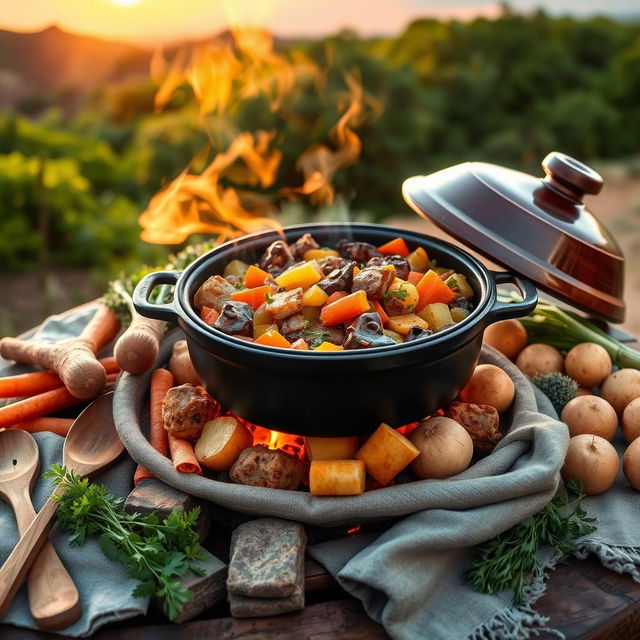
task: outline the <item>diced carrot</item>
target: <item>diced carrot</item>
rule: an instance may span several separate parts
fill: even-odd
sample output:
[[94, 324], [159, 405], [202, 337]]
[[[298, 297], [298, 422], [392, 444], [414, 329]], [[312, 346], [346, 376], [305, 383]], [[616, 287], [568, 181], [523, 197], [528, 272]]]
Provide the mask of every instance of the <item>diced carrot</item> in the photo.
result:
[[344, 350], [344, 347], [340, 345], [336, 345], [327, 341], [323, 341], [319, 346], [314, 348], [313, 350], [322, 352], [339, 351]]
[[354, 277], [360, 273], [361, 269], [356, 265], [354, 265], [353, 270], [353, 277]]
[[383, 254], [390, 255], [399, 255], [405, 258], [410, 254], [409, 248], [408, 248], [404, 239], [400, 237], [398, 237], [378, 247], [378, 251]]
[[254, 265], [250, 265], [247, 270], [244, 277], [244, 285], [248, 288], [255, 288], [263, 285], [269, 276], [267, 272]]
[[381, 319], [382, 324], [385, 326], [389, 319], [388, 315], [378, 301], [371, 301], [371, 305], [374, 311], [378, 313]]
[[211, 307], [203, 306], [201, 310], [200, 316], [203, 321], [208, 325], [213, 326], [219, 316], [219, 312], [212, 308]]
[[407, 282], [408, 282], [414, 285], [417, 285], [418, 283], [422, 278], [425, 274], [423, 272], [411, 271], [410, 272], [407, 278], [406, 277]]
[[336, 291], [328, 297], [323, 306], [327, 306], [347, 296], [348, 295], [346, 291]]
[[321, 322], [328, 326], [334, 326], [350, 320], [364, 312], [368, 311], [369, 307], [369, 303], [366, 294], [363, 290], [359, 290], [321, 308], [320, 318]]
[[276, 330], [272, 330], [264, 333], [253, 341], [256, 344], [261, 344], [266, 346], [270, 346], [284, 348], [291, 348], [292, 346], [290, 342]]
[[244, 302], [252, 306], [254, 310], [261, 306], [266, 301], [266, 295], [270, 293], [271, 289], [270, 285], [265, 285], [257, 287], [238, 291], [231, 294], [231, 299], [235, 301]]
[[450, 302], [455, 296], [454, 292], [450, 289], [435, 271], [429, 270], [423, 277], [416, 286], [419, 294], [419, 301], [416, 307], [416, 311], [420, 311], [428, 304], [437, 302], [446, 303]]

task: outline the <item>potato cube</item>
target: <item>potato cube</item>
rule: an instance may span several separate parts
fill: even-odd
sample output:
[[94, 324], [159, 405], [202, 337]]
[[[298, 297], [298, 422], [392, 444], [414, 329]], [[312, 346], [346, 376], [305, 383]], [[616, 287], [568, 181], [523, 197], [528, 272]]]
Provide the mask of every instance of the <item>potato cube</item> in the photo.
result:
[[367, 472], [380, 484], [386, 485], [412, 461], [420, 454], [419, 449], [406, 438], [385, 423], [381, 423], [377, 430], [373, 433], [356, 454], [356, 459], [362, 460], [365, 464]]
[[416, 249], [407, 256], [407, 260], [410, 265], [412, 270], [418, 272], [426, 272], [429, 267], [429, 258], [427, 253], [421, 246]]
[[430, 329], [435, 332], [439, 331], [446, 327], [454, 323], [451, 313], [447, 304], [443, 303], [433, 303], [425, 306], [419, 313], [418, 316], [428, 323]]
[[358, 495], [364, 492], [366, 475], [364, 462], [357, 460], [313, 460], [310, 466], [309, 476], [310, 494], [315, 495]]
[[453, 307], [450, 311], [452, 319], [456, 323], [460, 322], [465, 319], [470, 315], [470, 311], [467, 309], [459, 307]]
[[339, 253], [337, 251], [330, 249], [310, 249], [305, 252], [303, 257], [305, 261], [316, 260], [321, 260], [324, 258], [332, 256], [335, 257], [339, 257]]
[[359, 439], [356, 437], [305, 437], [305, 447], [309, 460], [345, 460], [353, 458], [359, 447]]
[[418, 327], [425, 330], [430, 328], [429, 324], [421, 317], [413, 313], [406, 314], [400, 315], [390, 317], [387, 323], [387, 328], [401, 335], [406, 336], [412, 327]]
[[275, 279], [277, 284], [287, 290], [299, 288], [305, 290], [321, 280], [323, 276], [316, 264], [312, 262], [307, 262], [283, 273]]
[[307, 306], [318, 307], [322, 306], [325, 303], [329, 296], [321, 288], [314, 284], [304, 293], [303, 298], [303, 305]]
[[253, 443], [253, 436], [247, 427], [233, 417], [219, 417], [204, 424], [201, 435], [196, 444], [194, 450], [198, 462], [207, 468], [218, 471], [226, 471], [230, 469], [240, 454], [242, 450], [251, 447]]

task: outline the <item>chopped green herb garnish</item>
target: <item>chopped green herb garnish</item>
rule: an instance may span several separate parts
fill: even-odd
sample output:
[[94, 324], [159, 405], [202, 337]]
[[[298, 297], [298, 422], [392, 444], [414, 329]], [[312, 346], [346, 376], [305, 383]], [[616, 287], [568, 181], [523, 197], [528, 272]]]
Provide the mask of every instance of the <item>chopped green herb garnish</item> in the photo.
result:
[[241, 290], [245, 288], [242, 282], [240, 281], [238, 281], [234, 283], [234, 287], [239, 290]]
[[265, 294], [265, 299], [267, 303], [272, 303], [274, 300], [274, 298], [270, 295], [268, 294], [269, 293]]
[[445, 284], [451, 289], [458, 287], [458, 283], [456, 278], [454, 277], [456, 276], [452, 276], [447, 279], [447, 280]]
[[402, 300], [404, 300], [409, 294], [408, 290], [401, 289], [396, 289], [391, 292], [391, 294], [396, 297]]

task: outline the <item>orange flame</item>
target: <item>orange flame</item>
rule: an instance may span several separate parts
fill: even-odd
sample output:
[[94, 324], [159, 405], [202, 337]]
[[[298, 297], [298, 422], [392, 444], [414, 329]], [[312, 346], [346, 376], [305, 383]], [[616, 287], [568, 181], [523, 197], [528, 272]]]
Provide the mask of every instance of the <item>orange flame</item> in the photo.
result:
[[255, 425], [248, 425], [254, 436], [253, 441], [254, 445], [262, 444], [273, 450], [279, 449], [296, 456], [301, 459], [305, 459], [304, 437], [279, 432]]

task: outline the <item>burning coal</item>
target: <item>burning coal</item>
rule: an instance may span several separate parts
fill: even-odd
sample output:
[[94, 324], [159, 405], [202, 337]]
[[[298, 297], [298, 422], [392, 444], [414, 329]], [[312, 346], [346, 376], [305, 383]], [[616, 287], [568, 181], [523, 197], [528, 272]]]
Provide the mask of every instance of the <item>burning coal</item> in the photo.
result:
[[[192, 173], [189, 167], [153, 197], [138, 220], [143, 228], [141, 238], [147, 242], [161, 244], [180, 244], [195, 232], [216, 235], [219, 242], [261, 229], [281, 227], [274, 218], [278, 203], [283, 199], [306, 198], [314, 205], [332, 203], [336, 195], [333, 180], [337, 171], [356, 162], [361, 152], [361, 141], [355, 129], [380, 109], [378, 103], [364, 91], [357, 73], [343, 74], [347, 90], [335, 100], [338, 119], [329, 134], [329, 144], [319, 141], [304, 151], [297, 160], [296, 169], [300, 172], [302, 185], [285, 185], [278, 182], [282, 153], [278, 147], [283, 137], [279, 131], [238, 132], [226, 149], [219, 151], [201, 173]], [[275, 50], [272, 35], [257, 27], [237, 27], [212, 42], [194, 47], [190, 53], [182, 49], [168, 62], [159, 51], [154, 55], [151, 66], [151, 76], [159, 85], [155, 99], [156, 110], [162, 110], [169, 105], [177, 89], [185, 84], [190, 87], [199, 107], [200, 117], [203, 127], [207, 117], [231, 117], [245, 100], [259, 96], [265, 97], [270, 110], [283, 120], [293, 117], [302, 83], [311, 84], [324, 96], [324, 70], [308, 60], [292, 61]]]

